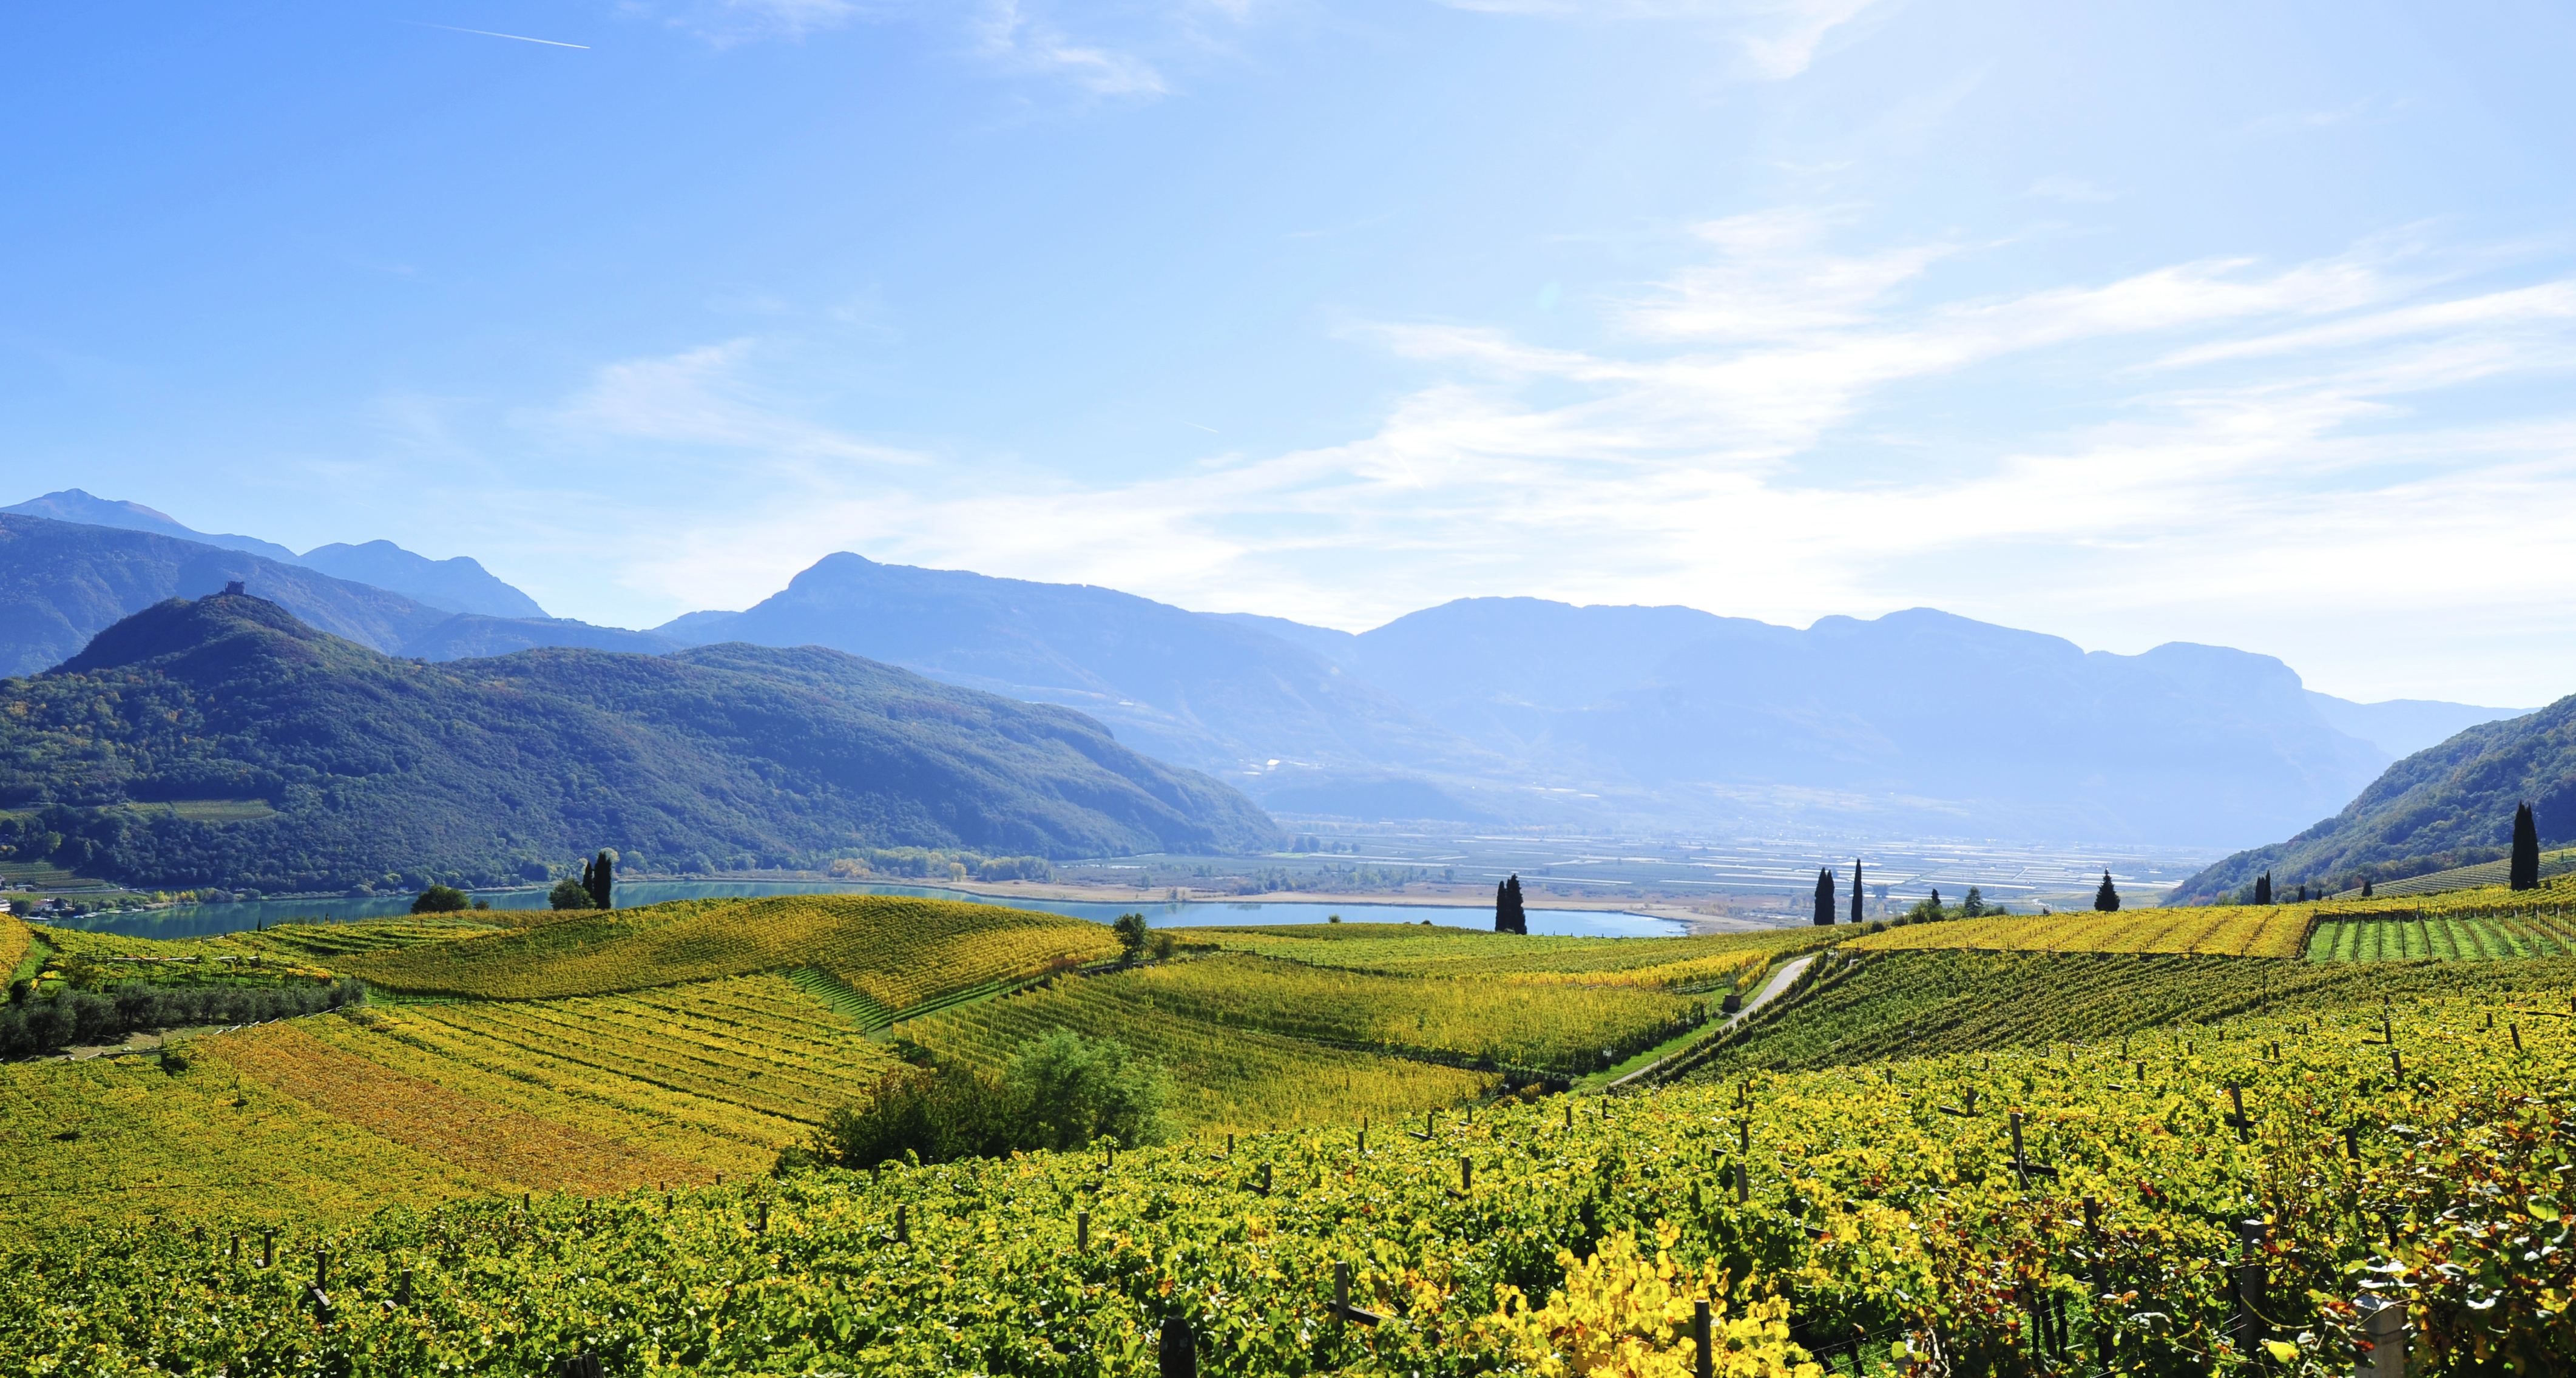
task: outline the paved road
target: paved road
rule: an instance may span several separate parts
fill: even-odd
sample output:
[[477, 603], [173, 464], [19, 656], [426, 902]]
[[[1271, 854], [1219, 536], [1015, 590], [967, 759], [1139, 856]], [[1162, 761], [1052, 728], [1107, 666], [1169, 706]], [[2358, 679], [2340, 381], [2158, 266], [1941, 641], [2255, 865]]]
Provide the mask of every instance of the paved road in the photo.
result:
[[[1741, 1010], [1720, 1026], [1720, 1032], [1744, 1020], [1782, 993], [1803, 974], [1817, 957], [1811, 954], [1786, 963]], [[1629, 1074], [1603, 1088], [1605, 1092], [1614, 1091], [1634, 1080], [1647, 1076], [1672, 1059], [1666, 1058]]]

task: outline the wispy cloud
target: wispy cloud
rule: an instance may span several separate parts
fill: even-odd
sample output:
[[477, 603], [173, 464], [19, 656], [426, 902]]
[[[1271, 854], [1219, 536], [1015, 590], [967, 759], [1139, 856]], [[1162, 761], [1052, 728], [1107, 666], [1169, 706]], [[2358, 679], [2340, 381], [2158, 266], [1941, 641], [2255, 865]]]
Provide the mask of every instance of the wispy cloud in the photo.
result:
[[[1351, 337], [1434, 371], [1364, 436], [1289, 454], [1225, 453], [1130, 482], [1096, 483], [1025, 457], [918, 457], [807, 418], [793, 397], [756, 387], [760, 351], [743, 341], [609, 367], [550, 417], [556, 427], [709, 448], [777, 464], [778, 486], [637, 561], [628, 582], [698, 604], [753, 600], [828, 550], [1026, 578], [1108, 584], [1195, 607], [1265, 611], [1356, 628], [1465, 593], [1519, 593], [1598, 602], [1678, 602], [1788, 622], [1923, 603], [2104, 641], [2238, 636], [2362, 693], [2359, 650], [2298, 642], [2301, 627], [2351, 627], [2351, 608], [2369, 605], [2428, 646], [2492, 630], [2442, 609], [2490, 606], [2497, 569], [2520, 570], [2531, 608], [2575, 605], [2576, 525], [2531, 519], [2576, 502], [2576, 409], [2544, 391], [2516, 412], [2445, 406], [2452, 390], [2576, 374], [2576, 279], [2463, 291], [2389, 243], [2287, 265], [2222, 259], [2164, 265], [2112, 279], [1967, 298], [1934, 291], [1931, 267], [1997, 250], [1944, 241], [1841, 250], [1839, 212], [1793, 208], [1701, 227], [1702, 256], [1608, 313], [1613, 333], [1583, 348], [1540, 346], [1499, 329], [1407, 322], [1366, 324]], [[2017, 400], [1944, 429], [1910, 399], [1952, 384]], [[2576, 644], [2574, 612], [2549, 621], [2551, 644]], [[2378, 689], [2421, 692], [2378, 658]]]
[[1737, 45], [1755, 76], [1783, 80], [1805, 72], [1830, 34], [1877, 5], [1880, 0], [1441, 0], [1453, 8], [1489, 13], [1547, 17], [1555, 19], [1688, 22]]
[[1020, 0], [988, 0], [973, 25], [981, 54], [1009, 71], [1067, 78], [1093, 95], [1120, 97], [1159, 96], [1168, 90], [1162, 76], [1151, 63], [1136, 54], [1069, 37], [1055, 22], [1033, 12]]
[[524, 418], [533, 424], [571, 435], [662, 442], [736, 452], [781, 464], [821, 459], [862, 461], [872, 465], [920, 463], [921, 455], [866, 440], [798, 417], [794, 401], [774, 395], [753, 379], [756, 341], [740, 339], [664, 357], [625, 361], [598, 368], [590, 384], [554, 411]]

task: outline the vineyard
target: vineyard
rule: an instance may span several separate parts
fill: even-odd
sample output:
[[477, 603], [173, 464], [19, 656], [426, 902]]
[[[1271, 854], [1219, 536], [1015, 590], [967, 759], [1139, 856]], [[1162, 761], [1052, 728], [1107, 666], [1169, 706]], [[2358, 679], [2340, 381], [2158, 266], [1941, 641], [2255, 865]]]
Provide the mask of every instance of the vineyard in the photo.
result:
[[2197, 1029], [2240, 1014], [2349, 1010], [2385, 997], [2429, 998], [2482, 997], [2576, 1013], [2565, 997], [2576, 992], [2576, 959], [2474, 967], [2421, 962], [2365, 967], [2168, 955], [2003, 954], [1934, 949], [1880, 954], [1821, 968], [1803, 998], [1774, 1007], [1698, 1056], [1687, 1070], [1691, 1080], [1721, 1080], [1745, 1071], [1818, 1069], [1895, 1058], [1919, 1058], [2080, 1041], [2100, 1043], [2158, 1030]]
[[1564, 1072], [1593, 1071], [1605, 1050], [1623, 1054], [1663, 1041], [1706, 1017], [1705, 1000], [1624, 986], [1570, 988], [1392, 976], [1363, 971], [1320, 969], [1274, 959], [1228, 956], [1159, 966], [1083, 981], [1086, 993], [1210, 1023], [1341, 1045], [1356, 1045]]
[[899, 1012], [969, 988], [1022, 979], [1114, 954], [1117, 945], [1105, 927], [1079, 919], [968, 903], [884, 896], [792, 896], [748, 901], [693, 901], [575, 917], [465, 943], [432, 945], [360, 957], [345, 966], [371, 983], [399, 992], [491, 999], [528, 1000], [607, 994], [809, 965], [827, 972], [888, 1012]]
[[2554, 994], [2413, 996], [2068, 1044], [1739, 1077], [1632, 1098], [1496, 1103], [1411, 1124], [1339, 1124], [1117, 1154], [1073, 1153], [616, 1195], [489, 1199], [287, 1231], [267, 1247], [230, 1220], [144, 1222], [8, 1244], [27, 1253], [0, 1273], [0, 1365], [17, 1372], [224, 1371], [227, 1375], [537, 1373], [584, 1353], [613, 1374], [735, 1371], [1087, 1375], [1144, 1372], [1176, 1320], [1213, 1371], [1231, 1375], [1536, 1373], [1613, 1347], [1687, 1364], [1690, 1298], [1712, 1294], [1739, 1357], [1889, 1372], [1908, 1361], [1953, 1373], [2352, 1371], [2362, 1279], [2407, 1306], [2427, 1372], [2548, 1371], [2575, 1346], [2576, 1239], [2560, 1202], [2572, 1057], [2562, 987]]
[[1344, 967], [1391, 974], [1485, 981], [1704, 989], [1714, 986], [1741, 986], [1771, 962], [1835, 942], [1837, 930], [1808, 927], [1684, 938], [1593, 938], [1509, 935], [1463, 929], [1383, 924], [1310, 924], [1200, 930], [1226, 949], [1319, 966]]
[[[734, 1371], [1100, 1375], [1150, 1372], [1165, 1321], [1186, 1321], [1211, 1373], [1447, 1375], [1582, 1371], [1618, 1348], [1653, 1372], [1687, 1373], [1690, 1301], [1713, 1297], [1740, 1373], [2351, 1373], [2362, 1281], [2406, 1302], [2434, 1373], [2539, 1372], [2576, 1347], [2576, 1213], [2560, 1178], [2576, 1144], [2576, 965], [2556, 897], [2477, 892], [2431, 901], [2142, 911], [1668, 939], [1535, 939], [1401, 924], [1195, 931], [1179, 960], [1117, 968], [1103, 927], [984, 906], [844, 897], [702, 902], [602, 913], [297, 926], [186, 944], [65, 934], [60, 966], [183, 984], [257, 958], [261, 970], [363, 975], [399, 1000], [173, 1040], [167, 1053], [9, 1065], [1, 1099], [0, 1372], [531, 1375], [588, 1352], [612, 1375]], [[1155, 1148], [773, 1176], [778, 1157], [907, 1052], [994, 1072], [1057, 1028], [1118, 1039], [1164, 1065], [1183, 1141]], [[1608, 1058], [1697, 1039], [1633, 1095], [1543, 1095]], [[1795, 954], [1814, 954], [1791, 994], [1728, 1029], [1704, 1025], [1719, 994]]]
[[959, 1008], [905, 1024], [905, 1035], [940, 1055], [997, 1074], [1020, 1046], [1059, 1027], [1093, 1037], [1114, 1037], [1160, 1061], [1171, 1075], [1174, 1116], [1191, 1129], [1213, 1132], [1245, 1132], [1373, 1117], [1383, 1119], [1478, 1099], [1497, 1088], [1502, 1079], [1492, 1074], [1321, 1046], [1310, 1041], [1218, 1023], [1159, 1006], [1144, 988], [1116, 980], [1093, 979]]
[[2254, 957], [2296, 958], [2303, 955], [2312, 905], [2194, 907], [1993, 917], [1911, 924], [1861, 938], [1849, 945], [1860, 951], [1884, 951], [1949, 948], [2013, 951], [2180, 953]]

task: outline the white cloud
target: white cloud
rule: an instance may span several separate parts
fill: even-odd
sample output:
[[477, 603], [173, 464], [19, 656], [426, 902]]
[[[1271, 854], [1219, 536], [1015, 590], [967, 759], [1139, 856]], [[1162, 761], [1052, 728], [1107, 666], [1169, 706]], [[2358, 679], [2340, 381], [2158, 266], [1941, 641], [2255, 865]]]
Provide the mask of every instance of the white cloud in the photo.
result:
[[[1293, 454], [1226, 454], [1132, 482], [1094, 483], [1028, 459], [920, 458], [809, 419], [801, 400], [753, 384], [761, 351], [744, 341], [607, 367], [549, 419], [566, 430], [714, 449], [772, 466], [779, 483], [635, 561], [626, 582], [693, 606], [740, 605], [830, 550], [1029, 579], [1100, 583], [1195, 607], [1264, 611], [1358, 629], [1461, 594], [1532, 594], [1578, 601], [1681, 603], [1786, 622], [1923, 604], [2135, 650], [2165, 639], [2229, 641], [2284, 655], [2334, 691], [2537, 701], [2576, 677], [2576, 612], [2576, 542], [2576, 524], [2536, 519], [2576, 501], [2576, 409], [2541, 398], [2524, 415], [2449, 406], [2450, 390], [2576, 372], [2576, 280], [2466, 292], [2425, 281], [2406, 252], [2375, 245], [2304, 263], [2180, 262], [2112, 280], [1969, 298], [1935, 295], [1927, 267], [1989, 248], [1943, 243], [1838, 251], [1835, 215], [1796, 210], [1704, 226], [1705, 257], [1611, 312], [1614, 335], [1587, 348], [1543, 347], [1494, 329], [1392, 322], [1355, 335], [1441, 375], [1396, 401], [1370, 434]], [[1955, 381], [2017, 402], [1941, 429], [1918, 399]], [[2536, 618], [2547, 637], [2502, 660], [2465, 643]], [[2498, 569], [2516, 570], [2526, 611], [2499, 611]], [[2393, 662], [2378, 648], [2394, 637], [2427, 650]]]
[[1151, 63], [1134, 54], [1071, 38], [1053, 22], [1029, 12], [1020, 0], [988, 0], [972, 25], [983, 56], [1010, 71], [1067, 78], [1094, 95], [1131, 97], [1162, 95], [1167, 89], [1163, 78]]
[[1880, 0], [1441, 0], [1452, 8], [1489, 13], [1581, 20], [1636, 20], [1687, 21], [1709, 29], [1738, 45], [1754, 75], [1774, 80], [1795, 77], [1811, 66], [1820, 47], [1833, 31], [1874, 7]]

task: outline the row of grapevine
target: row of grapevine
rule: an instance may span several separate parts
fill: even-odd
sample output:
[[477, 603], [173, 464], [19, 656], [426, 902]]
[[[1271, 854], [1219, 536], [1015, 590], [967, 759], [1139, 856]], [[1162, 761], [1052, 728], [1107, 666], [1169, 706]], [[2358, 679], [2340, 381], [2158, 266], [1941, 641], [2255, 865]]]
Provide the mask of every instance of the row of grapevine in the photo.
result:
[[536, 1373], [585, 1353], [616, 1375], [719, 1371], [1101, 1375], [1146, 1371], [1167, 1321], [1185, 1321], [1214, 1371], [1233, 1375], [1550, 1373], [1607, 1359], [1686, 1365], [1692, 1300], [1714, 1291], [1720, 1320], [1778, 1306], [1791, 1335], [1744, 1335], [1768, 1371], [1818, 1355], [1971, 1373], [2351, 1371], [2361, 1286], [2398, 1300], [2423, 1336], [2417, 1372], [2544, 1371], [2575, 1347], [2576, 1214], [2562, 1196], [2576, 1058], [2560, 1011], [2507, 1000], [2445, 998], [1996, 1053], [1783, 1073], [1624, 1098], [1505, 1103], [1399, 1126], [1349, 1124], [1117, 1154], [1071, 1153], [588, 1199], [575, 1195], [384, 1212], [363, 1223], [287, 1233], [264, 1269], [260, 1241], [224, 1219], [60, 1232], [0, 1261], [0, 1367], [22, 1372], [217, 1371], [230, 1375]]

